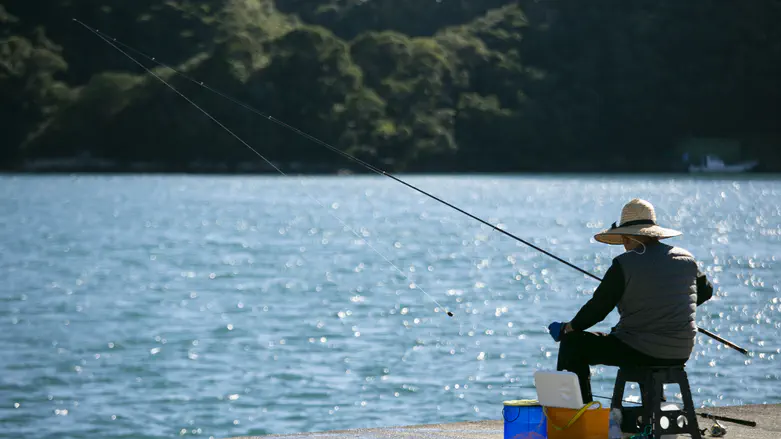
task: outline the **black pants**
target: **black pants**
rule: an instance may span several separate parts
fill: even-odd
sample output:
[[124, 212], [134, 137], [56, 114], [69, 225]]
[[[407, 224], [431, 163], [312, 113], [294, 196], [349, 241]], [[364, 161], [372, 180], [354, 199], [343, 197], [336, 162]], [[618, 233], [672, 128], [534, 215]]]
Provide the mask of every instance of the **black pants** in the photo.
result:
[[570, 332], [562, 337], [558, 358], [557, 370], [564, 370], [572, 372], [578, 376], [583, 402], [588, 403], [593, 400], [590, 379], [590, 365], [603, 365], [623, 367], [640, 366], [675, 366], [685, 364], [688, 359], [658, 359], [644, 354], [630, 347], [612, 335], [600, 333], [582, 332]]

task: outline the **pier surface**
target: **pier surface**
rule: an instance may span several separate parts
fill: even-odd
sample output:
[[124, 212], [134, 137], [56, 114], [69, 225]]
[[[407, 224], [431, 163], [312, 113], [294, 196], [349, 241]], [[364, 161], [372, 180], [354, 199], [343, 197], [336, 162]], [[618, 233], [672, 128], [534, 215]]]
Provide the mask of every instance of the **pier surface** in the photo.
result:
[[[503, 439], [503, 420], [490, 421], [462, 422], [455, 423], [364, 429], [294, 434], [245, 437], [236, 439], [334, 439], [340, 438], [351, 439]], [[781, 439], [781, 404], [734, 406], [702, 409], [697, 412], [752, 421], [757, 422], [757, 427], [749, 427], [726, 422], [720, 422], [728, 430], [725, 439]], [[713, 421], [698, 416], [698, 421], [701, 429], [713, 425]], [[702, 438], [711, 438], [709, 432]], [[690, 436], [679, 436], [684, 439]]]

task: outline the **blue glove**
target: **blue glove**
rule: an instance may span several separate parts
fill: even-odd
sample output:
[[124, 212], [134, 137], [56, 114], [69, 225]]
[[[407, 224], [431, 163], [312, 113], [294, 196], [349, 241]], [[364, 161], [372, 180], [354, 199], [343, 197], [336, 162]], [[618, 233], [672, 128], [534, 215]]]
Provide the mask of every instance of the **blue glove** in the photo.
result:
[[564, 323], [560, 322], [552, 322], [548, 327], [550, 334], [554, 340], [554, 341], [559, 342], [561, 338], [561, 333], [564, 326]]

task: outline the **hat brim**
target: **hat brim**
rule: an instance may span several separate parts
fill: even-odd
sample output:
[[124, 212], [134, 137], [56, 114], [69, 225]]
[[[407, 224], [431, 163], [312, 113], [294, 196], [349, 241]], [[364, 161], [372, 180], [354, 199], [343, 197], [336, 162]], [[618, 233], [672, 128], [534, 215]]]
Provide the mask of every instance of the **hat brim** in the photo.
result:
[[595, 235], [594, 239], [599, 242], [611, 245], [620, 245], [623, 243], [622, 236], [642, 236], [660, 239], [664, 239], [682, 235], [682, 232], [676, 230], [665, 228], [655, 225], [636, 225], [632, 226], [620, 227], [604, 230]]

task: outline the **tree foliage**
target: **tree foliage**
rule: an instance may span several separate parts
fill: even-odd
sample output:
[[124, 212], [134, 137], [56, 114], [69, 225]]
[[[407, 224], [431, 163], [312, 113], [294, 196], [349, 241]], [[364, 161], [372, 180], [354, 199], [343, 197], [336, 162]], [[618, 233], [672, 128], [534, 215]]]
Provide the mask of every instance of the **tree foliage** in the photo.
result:
[[466, 23], [494, 8], [514, 3], [513, 0], [484, 0], [480, 1], [460, 0], [456, 1], [439, 0], [277, 0], [277, 6], [285, 12], [299, 15], [306, 22], [327, 27], [340, 37], [349, 40], [354, 38], [365, 32], [376, 31], [394, 31], [412, 36], [431, 36], [444, 27]]
[[[682, 169], [680, 144], [690, 138], [717, 138], [738, 140], [743, 156], [760, 159], [766, 170], [781, 170], [781, 86], [781, 4], [776, 0], [753, 0], [739, 6], [724, 0], [603, 2], [514, 0], [463, 1], [407, 0], [183, 0], [116, 2], [101, 0], [9, 0], [0, 5], [0, 115], [4, 122], [0, 165], [10, 167], [36, 158], [71, 157], [84, 153], [122, 163], [158, 163], [162, 169], [201, 169], [194, 164], [228, 165], [262, 161], [181, 96], [69, 18], [74, 17], [198, 80], [194, 83], [131, 50], [132, 55], [276, 164], [328, 171], [353, 165], [324, 147], [280, 125], [285, 124], [392, 171], [664, 171]], [[246, 103], [269, 117], [250, 112], [199, 86], [200, 81]]]
[[2, 142], [4, 146], [0, 152], [0, 160], [7, 161], [16, 158], [19, 153], [18, 146], [30, 135], [40, 129], [42, 125], [55, 111], [59, 104], [68, 101], [70, 95], [68, 87], [54, 77], [67, 69], [67, 64], [60, 55], [58, 47], [51, 43], [39, 28], [33, 41], [23, 37], [14, 35], [0, 39], [0, 103], [0, 118], [4, 125]]

